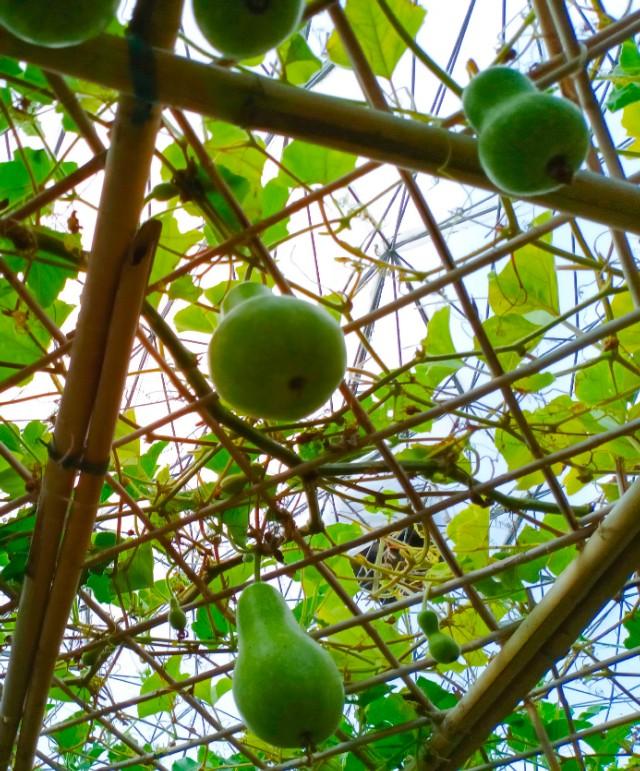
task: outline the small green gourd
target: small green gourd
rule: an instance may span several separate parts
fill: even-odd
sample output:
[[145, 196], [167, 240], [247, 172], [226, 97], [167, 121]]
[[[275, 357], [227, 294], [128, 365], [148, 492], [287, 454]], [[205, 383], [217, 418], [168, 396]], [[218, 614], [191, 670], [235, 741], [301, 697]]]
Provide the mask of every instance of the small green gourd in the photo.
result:
[[430, 654], [437, 663], [448, 664], [457, 660], [461, 652], [460, 647], [454, 639], [439, 631], [427, 636]]
[[178, 187], [173, 182], [163, 182], [165, 183], [160, 183], [154, 186], [149, 195], [148, 198], [160, 201], [167, 201], [178, 196], [180, 191]]
[[170, 601], [170, 608], [168, 616], [168, 620], [171, 627], [178, 632], [183, 632], [187, 625], [187, 616], [180, 606], [176, 598], [172, 597]]
[[231, 497], [239, 493], [250, 483], [244, 473], [235, 473], [223, 478], [220, 483], [220, 491], [226, 496]]
[[417, 621], [426, 638], [439, 631], [439, 623], [437, 614], [432, 610], [428, 609], [424, 609], [418, 614]]
[[238, 650], [233, 679], [233, 695], [239, 711], [250, 730], [264, 741], [281, 748], [313, 747], [334, 733], [342, 717], [344, 705], [344, 689], [341, 675], [331, 655], [301, 628], [280, 593], [268, 584], [254, 583], [244, 589], [239, 599], [237, 609]]
[[503, 191], [509, 194], [525, 196], [539, 195], [553, 191], [570, 182], [586, 157], [589, 145], [589, 131], [579, 108], [566, 99], [538, 91], [526, 76], [506, 66], [494, 66], [478, 74], [462, 92], [463, 108], [469, 122], [478, 134], [478, 152], [481, 166], [491, 181]]

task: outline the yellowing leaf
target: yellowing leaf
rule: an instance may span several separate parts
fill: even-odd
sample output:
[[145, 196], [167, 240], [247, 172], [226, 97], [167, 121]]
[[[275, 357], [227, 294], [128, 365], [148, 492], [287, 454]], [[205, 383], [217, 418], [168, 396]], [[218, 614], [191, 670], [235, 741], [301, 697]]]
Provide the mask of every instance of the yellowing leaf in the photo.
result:
[[513, 314], [521, 315], [534, 324], [544, 324], [559, 314], [558, 288], [557, 275], [554, 256], [534, 245], [529, 244], [514, 253], [499, 274], [491, 273], [489, 279], [489, 300], [491, 307], [496, 315]]
[[631, 146], [625, 149], [635, 152], [640, 152], [640, 102], [635, 102], [624, 107], [621, 123], [626, 130], [628, 135], [636, 140]]
[[473, 504], [453, 518], [447, 528], [447, 532], [454, 544], [455, 553], [459, 557], [464, 557], [467, 562], [475, 568], [483, 567], [488, 564], [489, 531], [489, 509]]

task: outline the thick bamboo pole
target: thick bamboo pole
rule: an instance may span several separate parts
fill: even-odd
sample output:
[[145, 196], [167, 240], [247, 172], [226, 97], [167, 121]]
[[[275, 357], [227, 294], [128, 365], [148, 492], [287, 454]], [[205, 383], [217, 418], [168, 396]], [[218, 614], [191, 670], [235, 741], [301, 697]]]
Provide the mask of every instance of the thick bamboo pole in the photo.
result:
[[[110, 319], [119, 282], [138, 224], [156, 136], [160, 123], [160, 110], [135, 96], [121, 97], [107, 161], [105, 181], [76, 332], [73, 343], [69, 370], [57, 417], [50, 457], [43, 480], [35, 530], [22, 592], [0, 707], [0, 770], [8, 767], [28, 687], [32, 681], [32, 669], [68, 509], [76, 476], [76, 462], [82, 455], [100, 378]], [[139, 0], [140, 9], [153, 8], [156, 24], [139, 31], [137, 39], [158, 46], [172, 46], [180, 20], [182, 5], [181, 0]], [[129, 351], [122, 349], [122, 356], [128, 360]]]
[[[411, 120], [401, 118], [342, 99], [305, 91], [259, 75], [235, 72], [214, 65], [197, 63], [156, 49], [153, 58], [157, 76], [155, 98], [161, 103], [211, 116], [251, 129], [259, 129], [345, 151], [410, 170], [422, 172], [492, 191], [496, 190], [481, 170], [477, 156], [476, 141], [469, 136]], [[91, 43], [66, 49], [46, 49], [29, 45], [0, 30], [0, 54], [31, 62], [52, 71], [86, 79], [131, 95], [134, 91], [127, 43], [121, 39], [104, 35]], [[532, 202], [640, 235], [640, 191], [635, 185], [586, 172], [578, 172], [572, 184], [554, 193], [531, 198]]]
[[484, 741], [488, 733], [511, 712], [520, 700], [570, 647], [584, 628], [622, 586], [640, 560], [640, 480], [636, 480], [589, 539], [583, 550], [559, 577], [544, 598], [523, 621], [472, 687], [441, 723], [426, 749], [422, 764], [410, 768], [415, 771], [420, 768], [428, 768], [432, 771], [455, 771]]

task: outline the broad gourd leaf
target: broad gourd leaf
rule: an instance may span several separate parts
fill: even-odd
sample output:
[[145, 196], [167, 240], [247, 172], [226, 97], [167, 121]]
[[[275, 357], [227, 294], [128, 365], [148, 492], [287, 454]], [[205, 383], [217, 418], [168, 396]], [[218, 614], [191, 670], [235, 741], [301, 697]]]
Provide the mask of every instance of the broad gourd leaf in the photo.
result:
[[[640, 326], [636, 323], [625, 328], [616, 333], [616, 337], [620, 346], [628, 353], [634, 353], [640, 349]], [[625, 291], [613, 297], [610, 304], [614, 318], [620, 318], [635, 310], [635, 306], [629, 292]]]
[[624, 644], [627, 649], [631, 649], [640, 645], [640, 612], [637, 611], [622, 623], [627, 632], [627, 636], [624, 641]]
[[286, 40], [278, 49], [282, 67], [282, 78], [287, 82], [293, 85], [304, 85], [322, 66], [322, 62], [313, 53], [302, 35], [296, 34]]
[[13, 160], [0, 164], [0, 199], [7, 199], [9, 204], [17, 203], [26, 196], [35, 194], [38, 190], [33, 186], [44, 182], [51, 173], [53, 165], [49, 156], [45, 150], [35, 150], [26, 146], [21, 152], [15, 151]]
[[636, 365], [632, 363], [629, 369], [616, 360], [601, 359], [591, 365], [584, 366], [577, 374], [575, 380], [575, 393], [581, 401], [590, 406], [600, 405], [603, 412], [620, 420], [625, 419], [627, 403], [634, 401], [636, 393], [640, 387], [640, 379], [634, 372]]
[[[45, 355], [51, 338], [49, 332], [38, 320], [22, 307], [6, 309], [5, 313], [0, 313], [0, 339], [2, 343], [2, 349], [0, 353], [0, 383], [18, 372], [22, 367], [33, 363]], [[59, 300], [55, 300], [47, 310], [47, 315], [56, 325], [61, 326], [73, 307]], [[0, 297], [0, 311], [5, 310], [5, 297]]]
[[151, 543], [145, 542], [130, 551], [119, 554], [117, 569], [113, 571], [112, 578], [114, 589], [123, 594], [153, 586], [154, 581], [153, 570], [153, 552]]
[[213, 311], [198, 305], [190, 305], [175, 314], [173, 322], [175, 327], [178, 332], [189, 331], [194, 331], [206, 334], [211, 334], [217, 325], [217, 316]]
[[161, 239], [154, 258], [154, 262], [150, 273], [149, 284], [154, 284], [172, 271], [178, 263], [182, 255], [186, 254], [192, 247], [200, 241], [202, 237], [199, 230], [181, 231], [175, 216], [171, 213], [165, 213], [157, 217], [162, 223]]
[[[277, 179], [273, 179], [261, 188], [262, 202], [261, 218], [265, 219], [278, 212], [286, 205], [289, 197], [289, 187]], [[269, 227], [261, 233], [261, 239], [265, 244], [268, 247], [276, 242], [286, 238], [289, 234], [288, 225], [290, 218], [286, 217]]]
[[[516, 368], [526, 351], [535, 347], [537, 340], [519, 345], [520, 341], [533, 334], [539, 327], [521, 316], [514, 313], [491, 316], [482, 324], [485, 332], [494, 348], [510, 347], [510, 350], [498, 352], [498, 360], [505, 371], [510, 371]], [[478, 341], [474, 338], [474, 346], [479, 347]]]
[[634, 102], [640, 101], [640, 86], [637, 82], [640, 71], [640, 53], [634, 39], [623, 40], [617, 65], [611, 74], [611, 79], [615, 85], [606, 102], [607, 108], [612, 111], [616, 111]]
[[182, 276], [171, 283], [168, 293], [169, 299], [181, 299], [191, 303], [197, 301], [203, 290], [195, 285], [191, 276]]
[[277, 179], [282, 183], [289, 186], [297, 186], [297, 180], [304, 184], [327, 184], [355, 169], [357, 157], [353, 155], [297, 140], [288, 143], [281, 158], [283, 166]]
[[[139, 717], [144, 718], [159, 713], [170, 712], [178, 695], [174, 692], [170, 692], [139, 703], [137, 707]], [[167, 681], [161, 677], [159, 673], [153, 673], [143, 679], [140, 691], [141, 696], [161, 689], [167, 686]], [[187, 678], [188, 674], [180, 672], [181, 656], [171, 656], [166, 663], [165, 669], [170, 678], [178, 682]]]
[[[495, 446], [506, 462], [509, 470], [514, 471], [533, 460], [534, 458], [529, 448], [512, 434], [501, 429], [497, 429], [495, 433]], [[518, 489], [525, 490], [544, 481], [544, 474], [540, 471], [536, 471], [518, 479], [517, 484]]]
[[[67, 753], [79, 748], [85, 743], [91, 729], [91, 724], [84, 720], [83, 722], [73, 725], [55, 732], [51, 735], [58, 747], [58, 751], [62, 753]], [[70, 719], [81, 716], [83, 712], [75, 712], [69, 716]]]
[[628, 151], [637, 153], [640, 152], [640, 101], [629, 104], [624, 108], [621, 122], [629, 137], [635, 140], [631, 145], [625, 148]]
[[473, 569], [483, 567], [488, 564], [489, 556], [489, 508], [473, 504], [456, 515], [447, 526], [447, 533], [453, 542], [456, 555], [461, 558]]
[[246, 130], [225, 122], [205, 120], [205, 126], [211, 137], [205, 144], [208, 153], [215, 163], [222, 166], [247, 181], [252, 189], [259, 188], [267, 155], [261, 150], [262, 144], [258, 139], [250, 136]]
[[[426, 356], [440, 356], [457, 353], [450, 332], [450, 306], [445, 306], [434, 313], [427, 326], [427, 334], [422, 343], [422, 347]], [[416, 376], [419, 382], [427, 388], [435, 388], [446, 378], [457, 371], [461, 365], [461, 360], [457, 358], [451, 358], [432, 363], [419, 364], [416, 368]]]
[[[345, 11], [347, 18], [353, 29], [357, 31], [358, 40], [374, 73], [379, 76], [391, 79], [396, 66], [407, 49], [407, 45], [393, 28], [379, 4], [371, 0], [347, 0]], [[408, 34], [414, 38], [422, 25], [427, 12], [409, 0], [386, 0], [388, 7], [395, 18]], [[334, 31], [326, 45], [330, 60], [341, 66], [351, 68], [351, 62], [340, 40], [338, 33]]]
[[558, 282], [554, 256], [535, 245], [529, 244], [515, 251], [503, 269], [497, 274], [492, 272], [489, 277], [489, 304], [496, 315], [518, 314], [535, 324], [544, 324], [556, 317], [559, 313]]
[[67, 279], [75, 275], [76, 271], [61, 266], [33, 261], [29, 269], [27, 279], [27, 285], [43, 308], [49, 307], [55, 300], [64, 287]]

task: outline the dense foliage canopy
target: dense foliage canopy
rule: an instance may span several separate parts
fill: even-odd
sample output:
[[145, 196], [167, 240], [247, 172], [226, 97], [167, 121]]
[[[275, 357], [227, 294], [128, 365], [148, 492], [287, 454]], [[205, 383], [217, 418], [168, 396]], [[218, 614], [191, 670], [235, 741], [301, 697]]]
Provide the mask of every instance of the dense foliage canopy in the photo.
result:
[[[640, 481], [640, 276], [637, 269], [640, 193], [636, 183], [640, 136], [640, 9], [621, 1], [491, 0], [445, 3], [428, 0], [312, 0], [296, 32], [268, 54], [237, 63], [212, 53], [183, 0], [127, 0], [105, 33], [75, 47], [41, 48], [0, 30], [0, 392], [0, 516], [1, 668], [0, 769], [323, 769], [619, 769], [640, 765], [640, 580]], [[347, 343], [347, 377], [323, 408], [301, 421], [261, 420], [234, 412], [212, 389], [206, 354], [227, 291], [249, 280], [321, 305], [341, 324]], [[238, 639], [234, 615], [239, 591], [258, 576], [280, 590], [301, 625], [332, 655], [344, 679], [347, 705], [337, 733], [316, 747], [289, 751], [268, 746], [244, 727], [230, 692]], [[461, 111], [461, 92], [475, 71], [504, 63], [579, 106], [591, 129], [588, 161], [569, 186], [534, 198], [507, 196], [493, 186], [478, 163], [476, 136]], [[417, 616], [427, 605], [463, 652], [453, 663], [434, 662]]]

